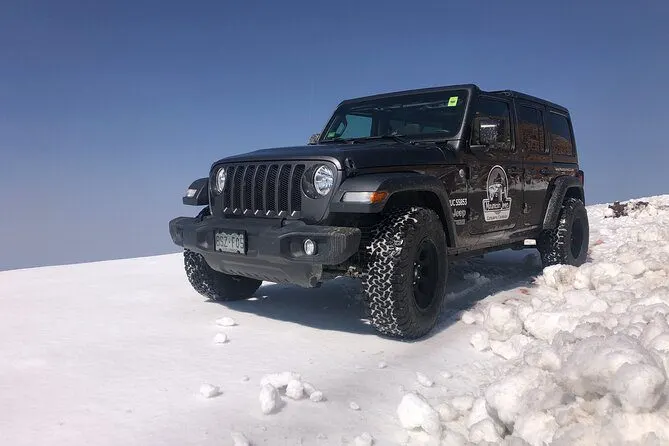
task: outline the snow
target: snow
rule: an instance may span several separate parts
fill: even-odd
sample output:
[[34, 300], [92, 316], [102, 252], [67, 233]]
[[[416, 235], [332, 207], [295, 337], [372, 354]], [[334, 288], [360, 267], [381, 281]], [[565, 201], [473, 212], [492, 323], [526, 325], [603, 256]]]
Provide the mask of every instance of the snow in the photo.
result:
[[223, 344], [228, 342], [228, 336], [224, 333], [217, 333], [214, 338], [214, 343], [219, 344]]
[[354, 442], [355, 446], [372, 446], [373, 442], [373, 438], [370, 433], [366, 432], [365, 432], [360, 435], [356, 437], [355, 436]]
[[271, 414], [278, 407], [280, 403], [280, 399], [278, 390], [271, 384], [262, 384], [260, 390], [259, 397], [260, 407], [263, 414]]
[[417, 382], [421, 385], [425, 387], [432, 387], [435, 383], [423, 373], [419, 372], [416, 372], [416, 374]]
[[233, 318], [229, 317], [223, 317], [217, 320], [216, 319], [216, 324], [222, 327], [231, 327], [237, 325], [236, 321]]
[[291, 380], [288, 384], [286, 388], [286, 396], [292, 399], [297, 400], [304, 398], [304, 386], [302, 382], [298, 380]]
[[211, 384], [205, 383], [200, 386], [200, 393], [203, 397], [208, 398], [212, 398], [221, 394], [221, 392], [220, 387]]
[[580, 267], [555, 266], [542, 270], [533, 251], [495, 253], [452, 265], [444, 312], [431, 336], [409, 343], [378, 336], [369, 326], [355, 280], [337, 279], [316, 290], [265, 283], [250, 301], [213, 303], [194, 292], [185, 278], [181, 254], [114, 261], [0, 272], [0, 444], [23, 445], [94, 445], [341, 444], [463, 445], [476, 444], [528, 445], [669, 444], [669, 409], [667, 379], [669, 368], [669, 196], [642, 198], [650, 204], [619, 218], [606, 218], [607, 205], [588, 206], [591, 241], [588, 262]]
[[230, 433], [233, 440], [233, 446], [250, 446], [250, 442], [249, 441], [243, 433], [234, 431]]
[[400, 422], [405, 429], [421, 429], [427, 433], [435, 435], [440, 433], [441, 427], [439, 414], [429, 403], [424, 397], [417, 393], [407, 393], [402, 399], [397, 409], [397, 413]]

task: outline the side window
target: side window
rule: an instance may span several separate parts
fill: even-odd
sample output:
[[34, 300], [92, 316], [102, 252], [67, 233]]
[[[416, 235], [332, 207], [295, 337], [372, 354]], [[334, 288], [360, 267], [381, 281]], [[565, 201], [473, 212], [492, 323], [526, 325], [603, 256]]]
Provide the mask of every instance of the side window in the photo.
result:
[[520, 106], [517, 108], [518, 122], [518, 143], [527, 151], [533, 153], [547, 153], [545, 142], [544, 131], [543, 114], [541, 110], [526, 106]]
[[550, 135], [552, 151], [554, 155], [573, 156], [573, 143], [569, 123], [566, 117], [553, 113], [549, 113], [548, 122], [549, 135]]
[[[497, 139], [497, 143], [493, 148], [497, 150], [511, 150], [510, 114], [510, 108], [508, 102], [485, 98], [480, 98], [474, 119], [476, 123], [481, 118], [488, 119], [492, 119], [498, 122], [500, 126]], [[478, 125], [474, 125], [472, 135], [472, 144], [480, 144]]]

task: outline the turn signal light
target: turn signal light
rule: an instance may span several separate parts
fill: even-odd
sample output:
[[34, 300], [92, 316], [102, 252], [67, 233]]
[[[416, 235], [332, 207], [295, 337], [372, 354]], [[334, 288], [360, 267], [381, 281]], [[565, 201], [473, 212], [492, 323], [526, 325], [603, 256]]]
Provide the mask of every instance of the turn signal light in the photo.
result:
[[384, 191], [378, 191], [374, 192], [346, 192], [341, 200], [344, 202], [370, 203], [369, 204], [379, 203], [385, 200], [388, 196], [388, 192]]

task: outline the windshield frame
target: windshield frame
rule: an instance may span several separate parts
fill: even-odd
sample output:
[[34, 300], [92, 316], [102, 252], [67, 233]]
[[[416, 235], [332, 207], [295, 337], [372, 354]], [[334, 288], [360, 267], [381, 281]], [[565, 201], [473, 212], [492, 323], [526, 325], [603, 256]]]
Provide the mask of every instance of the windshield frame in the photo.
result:
[[[338, 141], [345, 142], [354, 141], [358, 142], [371, 141], [378, 141], [383, 134], [358, 137], [339, 138], [327, 137], [328, 132], [342, 116], [350, 113], [357, 108], [364, 108], [376, 104], [383, 106], [402, 103], [442, 101], [447, 102], [451, 96], [459, 96], [461, 111], [458, 117], [459, 120], [452, 133], [437, 132], [423, 133], [395, 134], [398, 136], [411, 141], [443, 141], [460, 139], [464, 129], [471, 99], [474, 95], [471, 89], [461, 86], [450, 88], [424, 89], [391, 94], [379, 95], [344, 101], [337, 106], [319, 136], [318, 143], [325, 143]], [[392, 142], [392, 138], [388, 138], [388, 142]]]

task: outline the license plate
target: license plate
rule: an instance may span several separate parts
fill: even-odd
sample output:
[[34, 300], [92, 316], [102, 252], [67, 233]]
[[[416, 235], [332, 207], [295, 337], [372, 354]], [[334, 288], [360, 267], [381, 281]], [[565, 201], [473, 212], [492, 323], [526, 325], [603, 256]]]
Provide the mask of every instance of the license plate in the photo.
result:
[[224, 231], [217, 231], [215, 234], [215, 251], [244, 254], [246, 253], [245, 234], [244, 232]]

